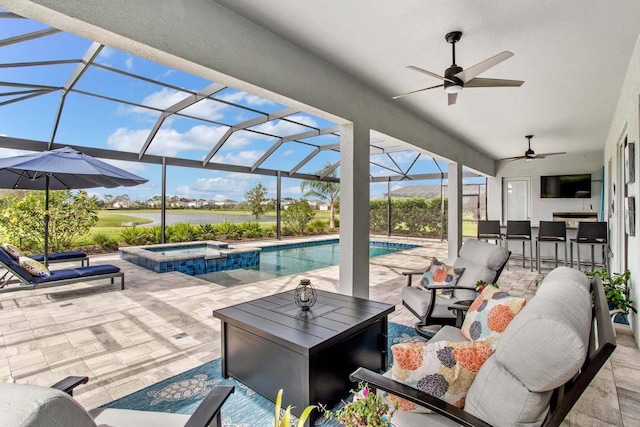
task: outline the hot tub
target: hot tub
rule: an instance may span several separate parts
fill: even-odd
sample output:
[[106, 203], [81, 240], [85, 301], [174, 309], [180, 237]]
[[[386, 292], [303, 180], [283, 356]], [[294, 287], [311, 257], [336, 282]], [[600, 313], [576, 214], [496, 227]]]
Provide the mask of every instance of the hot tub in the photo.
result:
[[227, 243], [214, 241], [202, 241], [200, 242], [191, 242], [125, 247], [119, 249], [121, 259], [125, 260], [158, 273], [176, 271], [190, 275], [197, 275], [226, 270], [258, 266], [260, 262], [260, 248], [248, 248], [236, 249], [229, 247]]

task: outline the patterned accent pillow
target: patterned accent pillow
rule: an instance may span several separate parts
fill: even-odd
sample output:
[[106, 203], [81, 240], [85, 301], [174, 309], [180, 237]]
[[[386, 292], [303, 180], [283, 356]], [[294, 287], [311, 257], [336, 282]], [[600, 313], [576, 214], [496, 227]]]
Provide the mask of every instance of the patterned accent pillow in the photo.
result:
[[513, 296], [493, 286], [487, 286], [474, 301], [469, 308], [460, 331], [467, 339], [474, 340], [494, 340], [500, 337], [508, 325], [515, 316], [526, 305], [526, 299]]
[[52, 275], [45, 265], [37, 261], [25, 256], [21, 256], [19, 259], [19, 265], [23, 268], [30, 274], [37, 277], [48, 277]]
[[[492, 346], [487, 342], [480, 341], [458, 342], [439, 341], [432, 343], [407, 343], [397, 344], [391, 347], [394, 359], [392, 370], [392, 379], [407, 384], [423, 392], [445, 401], [459, 408], [463, 408], [467, 392], [480, 368], [493, 352]], [[400, 410], [422, 413], [433, 412], [394, 395], [388, 395], [387, 399], [392, 402], [398, 401]]]
[[[440, 261], [434, 256], [430, 266], [423, 275], [420, 285], [424, 288], [431, 284], [442, 285], [448, 285], [455, 286], [459, 277], [461, 276], [465, 269], [463, 268], [455, 268]], [[445, 290], [436, 290], [436, 295], [446, 298], [451, 298], [453, 295], [453, 289], [447, 289]]]
[[9, 243], [4, 243], [3, 242], [2, 247], [9, 256], [15, 260], [18, 261], [20, 256], [22, 255], [19, 249], [13, 245]]

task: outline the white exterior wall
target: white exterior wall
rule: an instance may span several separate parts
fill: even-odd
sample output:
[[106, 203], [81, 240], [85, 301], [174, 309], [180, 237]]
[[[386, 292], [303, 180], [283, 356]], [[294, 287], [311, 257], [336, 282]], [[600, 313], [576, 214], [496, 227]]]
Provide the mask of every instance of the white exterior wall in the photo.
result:
[[[504, 178], [515, 177], [529, 177], [531, 181], [531, 223], [537, 225], [540, 220], [551, 221], [553, 212], [582, 212], [591, 210], [598, 212], [600, 204], [601, 182], [603, 159], [602, 152], [589, 152], [577, 154], [555, 156], [529, 162], [522, 160], [508, 162], [504, 161], [497, 162], [497, 174], [495, 178], [488, 178], [487, 187], [487, 205], [488, 219], [499, 220], [504, 224], [502, 198], [502, 182]], [[592, 173], [592, 197], [588, 199], [540, 199], [540, 176], [547, 175], [574, 174]]]
[[[607, 138], [604, 154], [604, 161], [606, 166], [605, 177], [609, 176], [608, 167], [609, 159], [613, 159], [611, 175], [613, 178], [625, 175], [617, 168], [616, 156], [619, 143], [624, 140], [625, 134], [629, 141], [636, 144], [635, 164], [636, 178], [634, 183], [627, 185], [627, 195], [635, 197], [636, 211], [636, 217], [635, 221], [636, 235], [628, 237], [628, 248], [627, 259], [628, 267], [631, 273], [631, 298], [635, 303], [636, 308], [640, 308], [640, 232], [638, 228], [638, 207], [640, 192], [640, 174], [638, 170], [638, 148], [640, 139], [639, 128], [640, 112], [639, 108], [640, 102], [640, 38], [630, 60], [629, 67]], [[620, 241], [624, 236], [624, 223], [619, 226], [616, 234], [611, 236], [612, 249], [620, 246]], [[631, 315], [629, 320], [637, 343], [639, 340], [638, 333], [640, 326], [640, 316]], [[613, 258], [611, 268], [615, 271], [621, 271], [622, 260], [618, 258]], [[616, 184], [617, 194], [623, 189], [625, 184], [618, 180]], [[620, 209], [621, 205], [615, 208]]]

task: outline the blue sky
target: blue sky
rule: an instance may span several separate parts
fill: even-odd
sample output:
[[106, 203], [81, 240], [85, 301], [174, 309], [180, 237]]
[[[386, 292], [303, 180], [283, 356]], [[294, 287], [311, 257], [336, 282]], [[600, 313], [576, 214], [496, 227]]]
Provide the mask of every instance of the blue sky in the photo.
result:
[[[201, 90], [213, 82], [129, 54], [106, 46], [94, 62], [99, 64], [168, 84], [171, 88], [126, 76], [98, 67], [90, 67], [73, 89], [127, 101], [115, 102], [75, 92], [68, 93], [54, 142], [58, 143], [138, 153], [161, 113], [129, 104], [125, 102], [163, 109], [189, 96], [189, 91]], [[231, 88], [227, 88], [210, 98], [199, 102], [182, 111], [195, 119], [173, 115], [165, 120], [147, 153], [201, 161], [230, 126], [282, 109], [286, 106]], [[268, 188], [270, 197], [276, 196], [276, 179], [272, 177], [169, 166], [167, 170], [167, 194], [195, 198], [244, 200], [244, 193], [260, 181]], [[282, 137], [334, 125], [324, 119], [304, 113], [297, 113], [284, 120], [272, 121], [250, 128], [258, 132], [237, 131], [213, 158], [212, 162], [245, 166], [252, 166], [278, 139], [265, 133]], [[50, 141], [61, 91], [54, 92], [18, 102], [0, 105], [0, 135], [44, 141]], [[92, 42], [64, 32], [44, 37], [0, 47], [0, 63], [6, 63], [74, 59], [82, 58]], [[0, 68], [0, 81], [52, 86], [62, 86], [78, 64], [61, 64], [44, 66]], [[90, 189], [90, 194], [128, 194], [132, 200], [146, 200], [161, 193], [161, 169], [158, 165], [107, 160], [112, 164], [149, 179], [148, 183], [136, 187], [109, 189]], [[282, 145], [259, 167], [269, 169], [291, 170], [315, 148], [293, 140]], [[47, 28], [44, 24], [24, 19], [4, 19], [0, 28], [0, 40]], [[372, 156], [372, 162], [394, 169], [406, 169], [415, 161], [415, 151], [392, 153], [393, 161], [385, 155]], [[339, 160], [339, 152], [322, 151], [297, 172], [313, 173]], [[282, 196], [297, 198], [302, 196], [299, 179], [282, 178]], [[411, 174], [440, 172], [432, 159], [422, 156], [411, 169]], [[340, 141], [336, 135], [323, 135], [301, 141], [319, 145], [335, 144]], [[371, 197], [382, 197], [387, 190], [387, 183], [371, 184]], [[370, 172], [372, 176], [389, 176], [389, 170], [372, 165]], [[0, 156], [6, 157], [25, 153], [18, 150], [0, 149]], [[0, 84], [0, 94], [25, 89]], [[427, 182], [396, 182], [393, 188]], [[23, 95], [0, 95], [1, 103]], [[439, 161], [440, 166], [446, 173], [446, 162]], [[226, 102], [240, 105], [248, 109], [234, 107]], [[213, 120], [215, 124], [197, 119]]]

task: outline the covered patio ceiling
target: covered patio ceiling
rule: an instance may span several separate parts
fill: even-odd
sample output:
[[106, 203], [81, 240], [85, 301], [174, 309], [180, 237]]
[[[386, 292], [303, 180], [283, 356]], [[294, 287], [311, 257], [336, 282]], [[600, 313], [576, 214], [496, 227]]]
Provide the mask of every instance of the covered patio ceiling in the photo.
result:
[[[209, 81], [77, 36], [0, 9], [3, 25], [0, 31], [0, 47], [4, 57], [13, 59], [0, 64], [0, 117], [7, 123], [17, 116], [29, 115], [29, 124], [7, 135], [0, 136], [0, 148], [40, 151], [67, 145], [100, 158], [243, 173], [306, 179], [338, 180], [340, 175], [340, 125], [300, 110], [259, 97], [216, 82]], [[370, 181], [375, 182], [440, 179], [447, 174], [447, 163], [403, 142], [371, 130], [370, 149]], [[115, 115], [122, 119], [117, 128], [106, 128], [107, 119]], [[37, 127], [49, 129], [48, 133], [36, 132]], [[466, 172], [466, 176], [479, 176], [472, 172]]]

